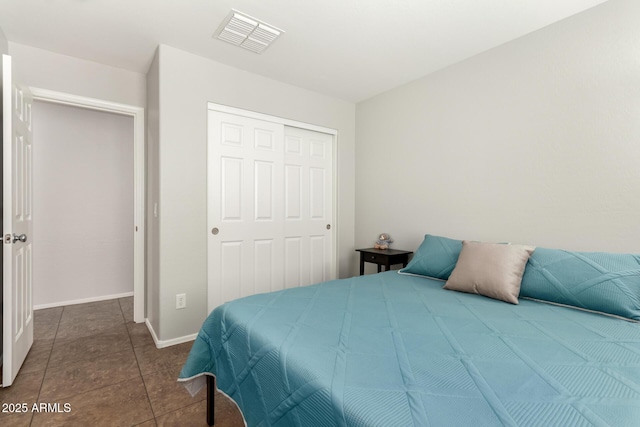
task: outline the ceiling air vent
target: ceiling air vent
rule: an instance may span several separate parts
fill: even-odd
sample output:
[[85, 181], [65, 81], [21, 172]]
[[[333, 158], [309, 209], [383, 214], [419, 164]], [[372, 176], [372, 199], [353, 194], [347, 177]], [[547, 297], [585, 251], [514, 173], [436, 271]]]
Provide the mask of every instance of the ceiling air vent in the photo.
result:
[[269, 45], [277, 39], [284, 31], [235, 10], [232, 10], [214, 34], [215, 38], [246, 49], [256, 53], [261, 53], [265, 51]]

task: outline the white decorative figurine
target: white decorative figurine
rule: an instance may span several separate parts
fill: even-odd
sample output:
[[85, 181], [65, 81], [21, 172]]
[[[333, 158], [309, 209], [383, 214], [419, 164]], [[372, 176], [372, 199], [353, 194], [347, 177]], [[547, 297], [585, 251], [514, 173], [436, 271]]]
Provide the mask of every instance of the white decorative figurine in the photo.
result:
[[388, 249], [390, 245], [393, 241], [390, 236], [390, 235], [386, 233], [381, 233], [378, 237], [377, 241], [375, 242], [374, 247], [376, 249], [380, 249], [384, 250]]

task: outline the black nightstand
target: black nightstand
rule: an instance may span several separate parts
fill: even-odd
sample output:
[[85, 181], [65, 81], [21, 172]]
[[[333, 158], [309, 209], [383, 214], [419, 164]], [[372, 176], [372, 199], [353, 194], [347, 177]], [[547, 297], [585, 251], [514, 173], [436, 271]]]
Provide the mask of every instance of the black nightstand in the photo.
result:
[[357, 249], [356, 251], [360, 252], [360, 275], [364, 275], [364, 263], [367, 262], [377, 264], [377, 270], [379, 274], [382, 270], [382, 266], [385, 266], [385, 271], [390, 270], [391, 265], [401, 264], [406, 268], [409, 257], [413, 252], [400, 250], [390, 249], [382, 250], [380, 249], [368, 248], [366, 249]]

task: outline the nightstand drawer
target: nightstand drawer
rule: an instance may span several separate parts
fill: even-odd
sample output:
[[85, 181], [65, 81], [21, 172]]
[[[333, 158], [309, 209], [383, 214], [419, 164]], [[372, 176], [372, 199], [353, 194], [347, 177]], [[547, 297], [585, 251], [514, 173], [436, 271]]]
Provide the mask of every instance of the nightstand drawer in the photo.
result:
[[387, 256], [379, 254], [367, 253], [362, 253], [362, 258], [363, 258], [365, 262], [369, 262], [379, 264], [383, 264], [387, 261]]

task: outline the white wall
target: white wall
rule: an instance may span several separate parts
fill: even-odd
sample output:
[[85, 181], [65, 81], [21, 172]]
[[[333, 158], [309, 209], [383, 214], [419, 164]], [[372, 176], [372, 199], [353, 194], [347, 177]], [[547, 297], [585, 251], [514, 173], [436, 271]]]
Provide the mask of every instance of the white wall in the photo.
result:
[[153, 206], [159, 201], [159, 141], [160, 119], [159, 102], [160, 98], [159, 89], [159, 53], [157, 49], [147, 75], [147, 112], [146, 117], [147, 141], [147, 157], [146, 170], [147, 176], [146, 201], [147, 211], [146, 234], [146, 254], [147, 258], [146, 271], [146, 316], [155, 332], [159, 330], [159, 248], [159, 218]]
[[9, 51], [13, 59], [14, 68], [17, 78], [21, 83], [29, 86], [131, 105], [144, 107], [146, 100], [146, 79], [145, 75], [117, 68], [16, 43], [9, 42]]
[[356, 244], [364, 247], [372, 243], [377, 233], [388, 232], [397, 240], [393, 247], [414, 250], [426, 232], [465, 239], [518, 242], [577, 250], [639, 252], [640, 228], [640, 119], [640, 2], [633, 0], [612, 0], [599, 6], [357, 105]]
[[5, 36], [3, 32], [2, 28], [0, 28], [0, 55], [3, 54], [8, 54], [9, 50], [8, 49], [8, 41]]
[[33, 190], [34, 194], [34, 247], [33, 290], [34, 306], [39, 306], [133, 292], [133, 240], [132, 236], [134, 199], [133, 188], [133, 121], [131, 117], [36, 101], [33, 108], [34, 140]]
[[[354, 268], [354, 184], [355, 105], [243, 71], [161, 44], [159, 49], [160, 101], [160, 229], [160, 330], [156, 332], [162, 341], [196, 333], [207, 313], [207, 231], [206, 214], [207, 191], [206, 187], [207, 167], [207, 105], [208, 101], [337, 129], [339, 133], [338, 148], [338, 224], [339, 276], [350, 275]], [[177, 293], [187, 293], [187, 309], [175, 311], [175, 297]]]

